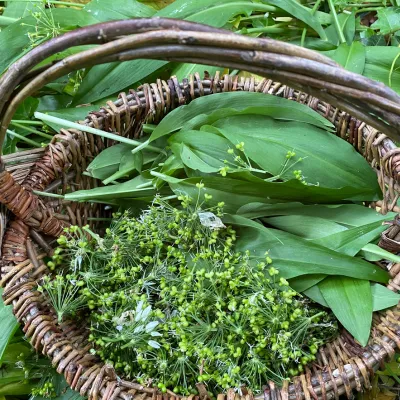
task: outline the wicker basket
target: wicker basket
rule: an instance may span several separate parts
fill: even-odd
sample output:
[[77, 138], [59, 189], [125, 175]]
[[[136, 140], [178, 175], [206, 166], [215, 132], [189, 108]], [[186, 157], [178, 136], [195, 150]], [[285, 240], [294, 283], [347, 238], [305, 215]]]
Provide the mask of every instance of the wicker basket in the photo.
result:
[[[203, 25], [168, 19], [139, 19], [113, 22], [88, 27], [63, 35], [37, 47], [13, 65], [0, 80], [0, 111], [1, 115], [0, 142], [17, 107], [24, 99], [52, 80], [74, 70], [100, 63], [145, 58], [202, 63], [250, 71], [269, 78], [256, 82], [251, 78], [241, 79], [229, 76], [207, 76], [203, 79], [197, 74], [179, 82], [176, 78], [143, 85], [136, 91], [121, 93], [118, 100], [89, 115], [81, 124], [136, 138], [144, 121], [156, 123], [169, 111], [200, 96], [226, 91], [254, 91], [276, 95], [306, 104], [335, 124], [337, 135], [351, 143], [376, 169], [384, 198], [378, 205], [382, 211], [395, 210], [399, 192], [400, 152], [389, 138], [400, 138], [400, 97], [387, 87], [345, 70], [318, 53], [273, 40], [248, 38]], [[54, 240], [68, 224], [86, 224], [89, 217], [101, 217], [104, 209], [97, 204], [68, 203], [52, 198], [38, 198], [32, 191], [36, 190], [61, 193], [72, 190], [93, 188], [100, 183], [82, 173], [93, 158], [112, 142], [75, 129], [62, 129], [47, 148], [2, 157], [0, 177], [0, 200], [13, 214], [8, 222], [6, 207], [1, 214], [2, 261], [1, 266], [1, 284], [5, 289], [3, 295], [6, 304], [12, 304], [14, 312], [35, 349], [50, 357], [58, 372], [64, 375], [72, 388], [93, 400], [128, 400], [133, 399], [174, 400], [178, 396], [170, 392], [162, 394], [156, 389], [120, 379], [111, 366], [104, 365], [88, 352], [87, 331], [70, 321], [59, 324], [53, 310], [37, 288], [37, 280], [48, 272], [43, 262], [45, 255], [51, 253]], [[395, 308], [374, 315], [371, 339], [368, 346], [363, 348], [345, 331], [333, 342], [320, 349], [315, 363], [307, 367], [305, 373], [280, 388], [268, 382], [256, 399], [287, 400], [336, 399], [344, 393], [351, 399], [353, 390], [369, 389], [373, 374], [400, 346], [400, 309]], [[32, 69], [49, 56], [73, 46], [86, 44], [102, 44], [91, 49], [38, 69]], [[391, 267], [389, 289], [400, 290], [400, 264]], [[218, 400], [250, 399], [255, 397], [244, 390], [241, 396], [230, 389], [226, 394], [219, 394]], [[397, 221], [385, 236], [394, 247], [400, 230]], [[190, 398], [207, 398], [205, 388], [199, 384], [199, 395]]]

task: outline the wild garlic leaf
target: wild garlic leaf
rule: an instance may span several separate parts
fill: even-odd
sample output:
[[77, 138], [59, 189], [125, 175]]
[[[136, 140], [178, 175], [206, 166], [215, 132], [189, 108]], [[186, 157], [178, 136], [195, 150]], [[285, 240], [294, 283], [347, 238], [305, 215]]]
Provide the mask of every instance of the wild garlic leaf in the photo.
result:
[[373, 311], [377, 311], [385, 309], [394, 306], [398, 304], [400, 300], [400, 294], [392, 291], [380, 284], [375, 283], [371, 283], [371, 287], [373, 302]]
[[254, 203], [250, 203], [245, 205], [238, 210], [238, 214], [251, 219], [274, 216], [283, 216], [287, 215], [306, 216], [310, 218], [321, 218], [325, 220], [331, 221], [347, 227], [352, 227], [364, 225], [378, 221], [384, 221], [393, 219], [397, 213], [390, 212], [384, 215], [381, 214], [375, 210], [361, 205], [353, 204], [342, 204], [328, 205], [318, 204], [308, 205], [297, 202], [287, 203], [270, 204]]
[[[380, 190], [377, 180], [376, 174], [365, 159], [348, 143], [340, 138], [326, 131], [310, 125], [297, 122], [278, 121], [268, 117], [257, 115], [250, 117], [243, 115], [221, 119], [213, 124], [233, 145], [244, 143], [244, 153], [260, 167], [275, 176], [281, 174], [284, 180], [294, 179], [294, 171], [299, 170], [308, 184], [322, 187], [339, 189], [348, 186], [356, 188], [369, 188], [371, 194], [380, 194]], [[288, 152], [295, 152], [295, 158], [287, 160]], [[285, 164], [288, 168], [283, 168]]]
[[156, 11], [150, 7], [136, 0], [113, 0], [111, 4], [108, 0], [91, 0], [83, 9], [82, 11], [86, 12], [93, 16], [101, 22], [124, 19], [135, 18], [140, 18], [152, 17]]
[[[392, 291], [380, 284], [371, 282], [371, 289], [373, 308], [373, 312], [379, 311], [387, 308], [395, 306], [399, 303], [400, 299], [400, 294]], [[323, 296], [318, 284], [314, 285], [301, 292], [312, 300], [326, 307], [330, 307], [326, 301]], [[294, 284], [298, 278], [294, 280]], [[296, 290], [292, 285], [291, 282], [291, 286]]]
[[[155, 195], [155, 189], [146, 185], [151, 184], [151, 180], [145, 179], [140, 175], [132, 179], [123, 183], [102, 187], [98, 187], [87, 190], [81, 190], [65, 194], [65, 199], [73, 201], [101, 200], [107, 202], [111, 202], [116, 199], [125, 198], [125, 199], [142, 197], [153, 196]], [[145, 184], [145, 187], [141, 186]]]
[[96, 156], [94, 160], [88, 165], [87, 170], [93, 177], [98, 179], [103, 180], [107, 178], [119, 170], [122, 159], [127, 156], [131, 155], [132, 147], [126, 144], [122, 143], [110, 147], [103, 150], [100, 154]]
[[372, 243], [368, 243], [370, 244], [365, 245], [362, 249], [361, 255], [370, 261], [376, 261], [384, 259], [396, 263], [400, 263], [400, 256], [394, 254], [389, 252], [388, 251], [383, 249], [377, 245]]
[[347, 230], [346, 227], [337, 223], [324, 218], [301, 215], [284, 215], [286, 216], [281, 216], [265, 218], [261, 219], [264, 223], [277, 229], [285, 231], [306, 239], [316, 239]]
[[283, 277], [290, 279], [303, 275], [323, 274], [336, 276], [341, 275], [359, 279], [366, 279], [384, 283], [388, 282], [388, 273], [377, 266], [360, 259], [348, 256], [282, 231], [267, 228], [257, 222], [238, 216], [229, 215], [224, 217], [223, 223], [234, 225], [238, 233], [238, 239], [236, 245], [236, 251], [250, 251], [250, 257], [256, 260], [263, 259], [267, 250], [273, 262], [273, 266], [278, 269]]
[[352, 256], [356, 255], [364, 246], [378, 238], [380, 235], [386, 228], [380, 221], [369, 224], [351, 228], [347, 230], [339, 232], [317, 239], [311, 240], [315, 243], [332, 249], [347, 255]]
[[[185, 193], [193, 198], [197, 198], [198, 192], [197, 183], [204, 183], [207, 193], [214, 197], [210, 200], [210, 205], [215, 205], [219, 202], [225, 202], [224, 210], [230, 213], [234, 213], [240, 208], [249, 203], [260, 203], [267, 204], [298, 201], [302, 201], [305, 203], [332, 203], [333, 201], [348, 200], [377, 199], [377, 196], [371, 195], [369, 188], [362, 188], [344, 187], [339, 189], [325, 188], [317, 186], [306, 186], [302, 184], [297, 180], [293, 180], [285, 182], [267, 182], [250, 174], [242, 173], [238, 173], [223, 177], [209, 175], [183, 179], [175, 179], [169, 183], [171, 189], [177, 194]], [[75, 196], [72, 194], [67, 197]]]
[[[97, 100], [103, 99], [121, 91], [128, 87], [135, 87], [140, 85], [149, 75], [155, 73], [158, 69], [160, 73], [165, 72], [160, 69], [166, 66], [169, 62], [164, 61], [139, 59], [125, 62], [116, 62], [99, 65], [92, 67], [84, 79], [74, 99], [74, 105], [85, 103], [91, 103]], [[266, 5], [248, 0], [239, 1], [215, 0], [204, 0], [200, 1], [196, 0], [176, 1], [153, 15], [156, 17], [177, 18], [202, 23], [216, 27], [222, 27], [233, 17], [237, 15], [244, 14], [248, 15], [253, 11], [267, 11]], [[131, 17], [137, 9], [139, 11], [137, 17], [142, 17], [140, 8], [132, 10]], [[204, 71], [204, 67], [197, 71], [201, 73]]]
[[164, 118], [155, 129], [150, 137], [150, 141], [153, 141], [160, 137], [168, 135], [180, 129], [190, 130], [199, 129], [204, 125], [212, 124], [221, 118], [239, 114], [244, 115], [261, 115], [268, 116], [278, 119], [303, 122], [331, 130], [333, 126], [329, 121], [321, 116], [315, 111], [304, 105], [290, 100], [267, 94], [252, 92], [225, 92], [197, 98], [188, 104], [175, 109]]
[[304, 292], [304, 293], [310, 288], [315, 286], [327, 276], [326, 274], [310, 274], [308, 275], [298, 276], [294, 278], [289, 281], [291, 287], [296, 291], [300, 293], [300, 292]]
[[263, 222], [274, 227], [301, 237], [320, 245], [354, 257], [362, 248], [379, 237], [386, 228], [380, 219], [374, 222], [354, 227], [348, 228], [342, 225], [332, 221], [327, 221], [322, 218], [302, 215], [287, 215], [278, 217], [262, 218]]
[[372, 320], [373, 304], [370, 282], [368, 280], [358, 279], [342, 276], [329, 276], [317, 285], [318, 286], [326, 302], [337, 318], [342, 324], [354, 337], [363, 347], [367, 344], [370, 334]]
[[169, 142], [176, 157], [180, 158], [184, 165], [192, 169], [207, 173], [217, 172], [225, 165], [224, 162], [228, 155], [227, 151], [233, 145], [226, 139], [218, 135], [212, 133], [193, 130], [182, 130], [170, 137]]
[[323, 296], [318, 284], [315, 285], [310, 287], [304, 291], [303, 292], [304, 295], [308, 297], [313, 301], [325, 307], [329, 308], [328, 304]]

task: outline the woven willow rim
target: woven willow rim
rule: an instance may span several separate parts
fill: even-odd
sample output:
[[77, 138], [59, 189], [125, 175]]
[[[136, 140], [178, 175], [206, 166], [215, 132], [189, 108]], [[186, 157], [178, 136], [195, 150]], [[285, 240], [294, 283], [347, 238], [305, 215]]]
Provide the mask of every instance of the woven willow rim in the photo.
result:
[[[97, 112], [91, 112], [82, 124], [131, 137], [138, 137], [143, 122], [156, 123], [171, 110], [200, 96], [229, 91], [252, 91], [276, 95], [306, 104], [335, 124], [337, 135], [351, 143], [370, 163], [377, 172], [384, 199], [378, 204], [383, 212], [397, 208], [400, 152], [389, 138], [378, 131], [383, 123], [370, 115], [379, 106], [382, 113], [391, 122], [396, 121], [399, 96], [386, 87], [345, 71], [317, 53], [272, 40], [246, 38], [201, 25], [180, 21], [157, 19], [141, 19], [101, 24], [72, 32], [39, 46], [12, 66], [0, 80], [1, 130], [5, 131], [19, 102], [55, 77], [68, 71], [97, 63], [133, 58], [128, 48], [147, 58], [149, 48], [155, 50], [157, 58], [191, 61], [235, 67], [274, 77], [298, 89], [306, 87], [308, 94], [268, 79], [257, 82], [252, 78], [207, 76], [203, 80], [198, 73], [180, 82], [174, 77], [165, 82], [161, 80], [121, 94], [116, 102], [109, 102]], [[1, 215], [2, 259], [0, 272], [5, 304], [12, 304], [14, 312], [35, 349], [50, 357], [58, 372], [63, 374], [71, 388], [94, 400], [139, 399], [173, 400], [180, 397], [171, 392], [162, 395], [157, 389], [120, 379], [111, 366], [105, 365], [88, 352], [91, 346], [87, 341], [88, 329], [75, 326], [73, 321], [58, 323], [54, 311], [44, 296], [37, 291], [37, 281], [48, 272], [42, 258], [51, 253], [54, 240], [68, 224], [94, 224], [91, 217], [101, 217], [105, 210], [98, 204], [75, 203], [37, 197], [31, 190], [64, 193], [68, 190], [86, 189], [99, 185], [94, 179], [82, 174], [91, 160], [112, 142], [75, 129], [62, 129], [46, 149], [30, 151], [3, 157], [0, 178], [0, 202], [15, 215], [6, 226], [7, 215], [4, 207]], [[305, 373], [279, 388], [272, 382], [266, 383], [260, 395], [254, 396], [244, 389], [241, 395], [231, 390], [218, 396], [218, 400], [264, 399], [283, 400], [337, 399], [344, 393], [351, 399], [353, 389], [369, 388], [373, 374], [400, 346], [400, 310], [396, 307], [374, 315], [371, 339], [368, 346], [363, 348], [345, 331], [334, 341], [319, 350], [316, 362], [305, 369]], [[53, 53], [77, 44], [77, 38], [80, 44], [111, 42], [32, 72], [32, 67]], [[390, 271], [392, 278], [388, 286], [392, 290], [400, 289], [400, 265], [394, 265]], [[198, 44], [208, 44], [207, 51], [219, 46], [220, 60], [216, 60], [203, 49], [193, 57], [199, 49]], [[205, 386], [198, 384], [199, 396], [189, 396], [188, 400], [207, 397]], [[389, 133], [387, 125], [383, 124], [384, 132], [394, 137], [399, 133], [396, 124]], [[136, 35], [120, 39], [121, 35], [145, 31]], [[396, 243], [396, 236], [390, 231], [387, 236]], [[343, 111], [319, 99], [342, 107]], [[292, 75], [286, 75], [285, 68], [292, 71]], [[231, 47], [226, 54], [224, 46]], [[14, 89], [22, 82], [21, 88]]]

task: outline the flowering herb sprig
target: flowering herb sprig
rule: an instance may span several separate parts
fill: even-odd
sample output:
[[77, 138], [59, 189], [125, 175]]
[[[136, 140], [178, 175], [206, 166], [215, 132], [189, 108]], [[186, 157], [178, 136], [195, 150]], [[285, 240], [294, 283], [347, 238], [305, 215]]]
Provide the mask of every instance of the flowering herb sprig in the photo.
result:
[[244, 385], [257, 392], [269, 379], [280, 381], [303, 370], [303, 365], [315, 359], [315, 353], [324, 340], [336, 333], [336, 326], [329, 314], [316, 308], [290, 288], [287, 281], [281, 277], [268, 254], [262, 262], [254, 262], [247, 252], [241, 253], [235, 252], [236, 232], [232, 227], [224, 227], [221, 221], [216, 229], [206, 225], [198, 216], [205, 212], [212, 213], [216, 221], [223, 216], [223, 202], [212, 208], [207, 208], [207, 202], [211, 197], [200, 182], [197, 201], [185, 195], [179, 196], [181, 207], [175, 207], [158, 198], [139, 218], [132, 217], [129, 212], [117, 216], [102, 239], [92, 233], [87, 229], [70, 228], [59, 240], [60, 247], [56, 251], [51, 266], [65, 270], [69, 279], [56, 278], [53, 282], [63, 290], [71, 291], [78, 287], [80, 291], [74, 293], [75, 301], [85, 303], [86, 312], [82, 314], [90, 320], [92, 351], [129, 378], [135, 378], [142, 384], [156, 384], [161, 391], [171, 390], [180, 394], [196, 393], [196, 382], [202, 382], [211, 393], [231, 387], [239, 389]]

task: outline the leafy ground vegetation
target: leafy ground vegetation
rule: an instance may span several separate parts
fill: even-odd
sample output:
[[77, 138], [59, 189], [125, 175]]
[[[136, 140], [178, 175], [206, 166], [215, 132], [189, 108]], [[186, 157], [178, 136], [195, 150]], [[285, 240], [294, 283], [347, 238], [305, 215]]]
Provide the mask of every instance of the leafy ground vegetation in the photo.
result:
[[[148, 198], [144, 214], [129, 215], [128, 224], [118, 217], [103, 239], [88, 231], [68, 231], [49, 266], [54, 268], [55, 279], [42, 282], [41, 289], [50, 296], [60, 318], [90, 311], [97, 328], [92, 330], [93, 351], [125, 373], [146, 382], [147, 376], [158, 377], [160, 390], [167, 388], [185, 393], [195, 389], [181, 378], [185, 376], [222, 388], [243, 383], [258, 387], [261, 379], [286, 377], [301, 371], [302, 365], [310, 360], [323, 339], [334, 333], [337, 319], [363, 344], [368, 338], [372, 312], [395, 304], [399, 297], [384, 290], [385, 275], [370, 262], [395, 256], [381, 253], [375, 244], [383, 218], [359, 205], [361, 200], [373, 200], [380, 195], [372, 171], [338, 139], [331, 146], [343, 146], [338, 158], [313, 159], [309, 143], [319, 146], [318, 137], [328, 139], [330, 126], [315, 114], [285, 102], [264, 104], [266, 110], [274, 104], [286, 111], [285, 121], [276, 120], [273, 114], [257, 115], [249, 132], [246, 115], [255, 113], [250, 109], [264, 100], [249, 94], [245, 110], [235, 106], [235, 94], [218, 98], [218, 107], [229, 111], [223, 118], [210, 112], [210, 100], [200, 99], [196, 105], [186, 107], [156, 127], [148, 126], [152, 144], [132, 154], [132, 146], [119, 144], [102, 153], [89, 167], [87, 173], [102, 180], [106, 186], [95, 191], [75, 192], [69, 199], [84, 201], [94, 200], [120, 207], [126, 198]], [[400, 4], [396, 1], [302, 1], [290, 0], [250, 1], [187, 0], [165, 1], [108, 0], [76, 1], [13, 0], [1, 3], [0, 28], [0, 74], [18, 58], [44, 41], [79, 27], [116, 19], [157, 16], [186, 19], [226, 28], [244, 35], [275, 38], [322, 52], [350, 70], [384, 83], [400, 93]], [[8, 131], [3, 154], [44, 146], [50, 141], [58, 126], [81, 119], [120, 92], [160, 77], [176, 76], [181, 79], [196, 71], [216, 72], [216, 67], [143, 60], [106, 64], [75, 72], [50, 84], [24, 102], [16, 114]], [[47, 361], [34, 354], [25, 340], [9, 308], [0, 304], [0, 399], [36, 397], [78, 398], [54, 372]], [[137, 252], [142, 267], [135, 271], [122, 251], [109, 260], [110, 248], [130, 246], [131, 232], [166, 232], [165, 227], [158, 226], [160, 220], [171, 225], [169, 237], [151, 237], [151, 244], [159, 253]], [[400, 381], [398, 363], [392, 362], [376, 379], [372, 396], [395, 397]], [[243, 344], [232, 333], [243, 328], [243, 314], [251, 318], [252, 312], [265, 318], [277, 317], [288, 323], [269, 332], [269, 345], [263, 348], [262, 319], [245, 322], [251, 327]], [[128, 280], [137, 282], [134, 305], [125, 301], [126, 291], [110, 286], [101, 297], [94, 289], [105, 273], [121, 286]], [[283, 137], [260, 137], [266, 124], [274, 131], [297, 130], [314, 138], [304, 147], [297, 140], [287, 144]], [[296, 258], [320, 267], [311, 273], [284, 267], [288, 257], [282, 244], [297, 250]], [[204, 266], [192, 269], [175, 246], [201, 243], [198, 252]], [[228, 228], [212, 231], [198, 223], [198, 208], [219, 215]], [[211, 310], [207, 302], [192, 304], [206, 290], [222, 302], [220, 309]], [[329, 266], [310, 258], [312, 248], [336, 258]], [[279, 364], [270, 371], [265, 371], [265, 354], [279, 353]], [[166, 371], [153, 369], [152, 357], [167, 369], [172, 365], [176, 370], [170, 380], [162, 378]], [[220, 245], [220, 257], [212, 261], [221, 267], [216, 271], [209, 269], [210, 245], [214, 251]], [[276, 145], [276, 157], [265, 160], [259, 148]], [[192, 118], [193, 107], [202, 108], [207, 118], [200, 123]], [[137, 354], [137, 365], [131, 365], [119, 355], [128, 351]], [[93, 270], [93, 252], [108, 267], [103, 270]], [[348, 307], [346, 299], [361, 298], [363, 306], [357, 309]], [[276, 193], [275, 201], [267, 204], [261, 199], [266, 190]], [[246, 283], [257, 278], [259, 292], [248, 293]], [[268, 294], [274, 297], [275, 309], [261, 303]], [[201, 374], [196, 368], [198, 357], [208, 360]], [[197, 355], [194, 344], [207, 340], [209, 344]], [[362, 166], [359, 174], [348, 174], [352, 162]], [[310, 203], [299, 204], [299, 190], [307, 194]], [[190, 221], [197, 226], [189, 232], [178, 224]], [[173, 359], [167, 357], [170, 348], [181, 349]], [[219, 274], [220, 284], [210, 286], [214, 273]], [[242, 196], [232, 196], [235, 185], [239, 185]], [[82, 49], [73, 48], [57, 56], [62, 57]], [[201, 129], [204, 140], [199, 142], [195, 133]], [[165, 319], [170, 310], [179, 310], [178, 314]], [[233, 74], [247, 75], [246, 71], [224, 71]], [[311, 332], [309, 343], [304, 340], [304, 332]], [[119, 297], [110, 299], [107, 292], [116, 292]], [[219, 360], [215, 356], [215, 347], [221, 348]], [[177, 114], [185, 126], [176, 126]], [[149, 249], [147, 233], [142, 247]], [[166, 257], [172, 261], [167, 268], [163, 261]], [[281, 204], [283, 194], [291, 203]], [[230, 290], [231, 297], [217, 296]], [[221, 335], [232, 336], [221, 343]], [[103, 245], [104, 252], [93, 251]], [[347, 218], [349, 206], [353, 219]], [[225, 268], [225, 259], [232, 269]]]

